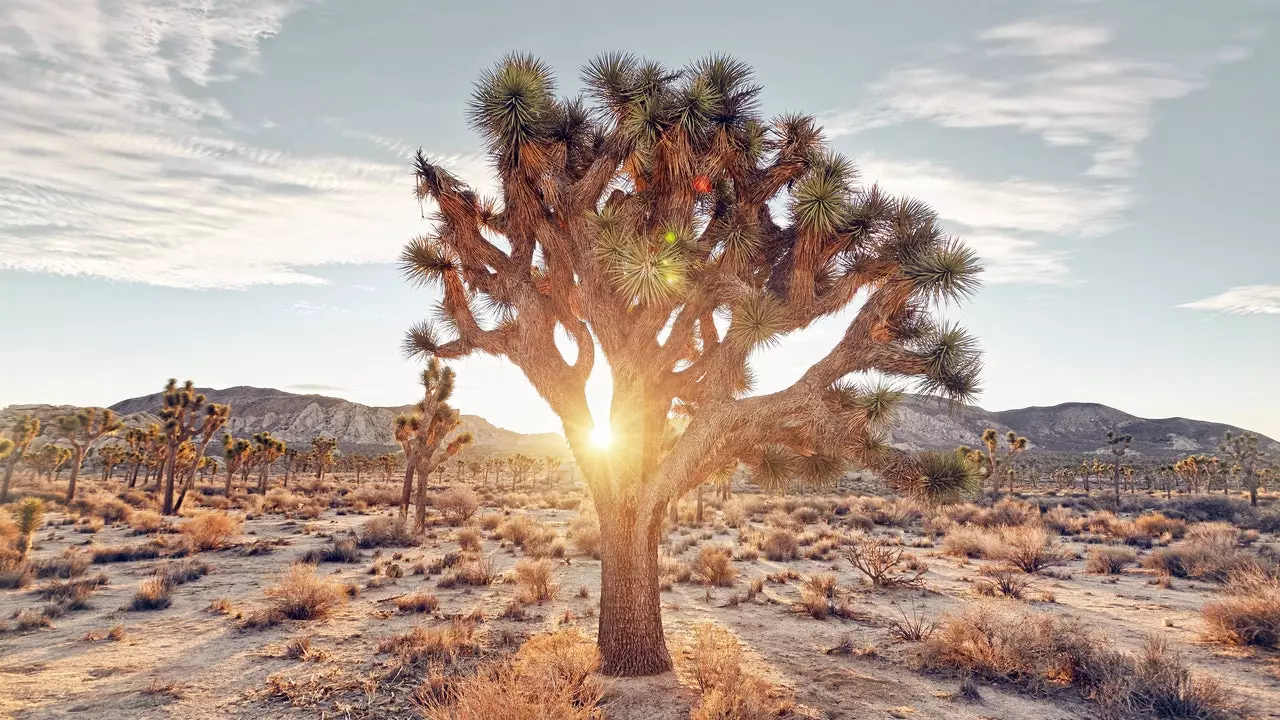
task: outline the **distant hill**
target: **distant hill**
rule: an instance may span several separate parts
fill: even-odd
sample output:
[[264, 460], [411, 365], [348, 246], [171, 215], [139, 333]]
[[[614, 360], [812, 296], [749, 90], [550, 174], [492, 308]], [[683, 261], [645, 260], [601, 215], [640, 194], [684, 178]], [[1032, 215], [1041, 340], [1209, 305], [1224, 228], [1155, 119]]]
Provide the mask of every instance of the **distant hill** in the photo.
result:
[[[1113, 429], [1133, 435], [1132, 451], [1142, 455], [1167, 456], [1215, 452], [1226, 430], [1240, 430], [1229, 425], [1181, 418], [1143, 419], [1101, 404], [1075, 403], [992, 412], [972, 405], [953, 410], [939, 400], [908, 394], [890, 431], [891, 443], [917, 449], [951, 449], [958, 445], [977, 445], [983, 428], [992, 427], [1003, 433], [1012, 430], [1029, 438], [1033, 452], [1091, 453], [1105, 450], [1106, 431]], [[231, 432], [239, 437], [266, 430], [290, 443], [306, 443], [321, 434], [337, 438], [343, 451], [375, 454], [395, 450], [391, 427], [395, 416], [410, 407], [373, 407], [324, 395], [290, 393], [274, 389], [239, 386], [225, 389], [200, 389], [211, 401], [232, 405]], [[463, 427], [475, 435], [475, 447], [466, 454], [475, 457], [521, 453], [537, 456], [568, 454], [565, 441], [558, 433], [523, 434], [500, 428], [477, 416], [462, 415]], [[132, 424], [151, 422], [160, 404], [160, 393], [121, 401], [110, 407]], [[30, 411], [46, 421], [73, 408], [69, 406], [25, 405], [0, 409], [0, 424], [7, 424], [9, 417]], [[1280, 452], [1280, 443], [1260, 435], [1262, 446], [1272, 452]]]

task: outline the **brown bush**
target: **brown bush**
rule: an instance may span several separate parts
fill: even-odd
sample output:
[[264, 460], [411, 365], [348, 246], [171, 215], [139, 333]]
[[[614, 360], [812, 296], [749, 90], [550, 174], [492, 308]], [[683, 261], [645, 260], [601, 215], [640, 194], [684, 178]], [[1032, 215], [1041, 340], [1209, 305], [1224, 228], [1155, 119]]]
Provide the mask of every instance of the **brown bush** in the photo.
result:
[[241, 524], [239, 519], [217, 511], [201, 512], [185, 522], [180, 528], [181, 533], [189, 540], [193, 548], [200, 551], [216, 549], [222, 547], [230, 540], [240, 534]]
[[1137, 517], [1134, 521], [1135, 529], [1148, 536], [1156, 538], [1167, 535], [1175, 539], [1180, 538], [1186, 533], [1187, 525], [1185, 520], [1170, 518], [1159, 512], [1153, 512]]
[[479, 501], [475, 493], [467, 488], [451, 488], [451, 489], [438, 493], [432, 498], [432, 505], [443, 514], [447, 523], [454, 526], [461, 525], [475, 515], [479, 508]]
[[829, 573], [823, 573], [806, 577], [800, 588], [800, 599], [796, 606], [797, 610], [801, 611], [818, 620], [824, 620], [833, 615], [843, 618], [847, 613], [841, 598], [842, 591], [835, 576]]
[[363, 548], [388, 547], [408, 547], [418, 545], [418, 540], [414, 536], [403, 518], [375, 517], [364, 522], [357, 533], [357, 544]]
[[1125, 548], [1104, 547], [1091, 549], [1086, 557], [1085, 568], [1087, 572], [1102, 574], [1117, 574], [1136, 562], [1136, 553], [1132, 550]]
[[913, 573], [903, 574], [902, 557], [904, 551], [902, 547], [889, 545], [874, 537], [865, 537], [844, 548], [841, 555], [870, 580], [875, 587], [884, 588], [904, 587], [911, 588], [923, 588], [925, 584], [922, 577], [928, 568], [917, 562]]
[[1002, 528], [999, 532], [1000, 544], [991, 556], [1015, 566], [1027, 573], [1035, 573], [1047, 568], [1064, 564], [1071, 557], [1068, 551], [1060, 547], [1042, 527], [1025, 525]]
[[137, 611], [162, 609], [170, 606], [173, 586], [165, 577], [159, 576], [146, 579], [139, 584], [139, 588], [129, 605], [129, 609]]
[[690, 720], [765, 720], [781, 716], [789, 712], [794, 705], [794, 700], [788, 692], [773, 685], [757, 675], [743, 668], [742, 650], [736, 638], [721, 625], [703, 624], [695, 629], [693, 643], [686, 649], [688, 672], [694, 679], [701, 694], [698, 704], [690, 714]]
[[698, 578], [702, 584], [723, 587], [728, 587], [734, 585], [738, 572], [733, 564], [731, 548], [721, 545], [708, 545], [702, 547], [691, 565], [692, 575]]
[[998, 540], [992, 533], [981, 529], [967, 526], [955, 525], [950, 528], [944, 536], [941, 548], [944, 554], [957, 557], [976, 558], [982, 558], [991, 557], [997, 548]]
[[454, 620], [447, 626], [440, 628], [414, 627], [406, 634], [383, 639], [379, 642], [377, 652], [381, 654], [391, 654], [400, 665], [423, 665], [430, 662], [453, 663], [459, 656], [479, 654], [480, 646], [475, 636], [475, 624], [464, 620]]
[[1170, 651], [1161, 638], [1149, 637], [1138, 654], [1128, 654], [1105, 648], [1097, 650], [1081, 673], [1081, 682], [1089, 696], [1100, 704], [1108, 718], [1156, 718], [1172, 720], [1236, 720], [1247, 715], [1247, 710], [1231, 691], [1211, 677], [1197, 677], [1192, 674], [1181, 656]]
[[554, 580], [552, 563], [548, 560], [530, 560], [526, 559], [518, 562], [514, 569], [514, 575], [518, 590], [517, 597], [523, 602], [531, 603], [554, 599], [558, 592], [559, 586]]
[[568, 532], [569, 538], [578, 551], [595, 559], [599, 559], [601, 546], [600, 531], [597, 518], [593, 512], [585, 512], [579, 514], [570, 522]]
[[1202, 609], [1202, 616], [1207, 626], [1206, 634], [1210, 639], [1234, 645], [1250, 645], [1275, 648], [1280, 646], [1280, 587], [1274, 586], [1267, 588], [1251, 588], [1245, 593], [1207, 603]]
[[481, 547], [482, 537], [479, 531], [469, 528], [456, 531], [455, 539], [462, 550], [471, 552], [478, 551]]
[[434, 612], [439, 606], [439, 600], [435, 595], [424, 591], [419, 591], [395, 599], [394, 603], [399, 611], [404, 612], [427, 613]]
[[308, 620], [322, 618], [345, 601], [345, 593], [341, 585], [332, 579], [317, 576], [314, 566], [305, 563], [292, 565], [278, 584], [265, 590], [265, 594], [270, 601], [272, 608], [285, 618], [296, 620]]
[[1192, 539], [1189, 532], [1188, 539], [1167, 547], [1154, 550], [1142, 559], [1142, 566], [1164, 575], [1218, 582], [1224, 582], [1234, 573], [1265, 572], [1265, 568], [1256, 555], [1234, 546], [1234, 541], [1229, 545], [1202, 538]]
[[150, 510], [137, 510], [130, 514], [128, 522], [131, 528], [138, 534], [146, 534], [158, 531], [166, 526], [165, 518], [158, 512]]
[[799, 545], [795, 533], [788, 529], [782, 528], [777, 528], [770, 531], [766, 537], [761, 548], [770, 561], [788, 561], [796, 559], [799, 549]]
[[980, 569], [981, 576], [975, 584], [975, 589], [979, 594], [991, 597], [1005, 597], [1013, 599], [1023, 599], [1033, 580], [1018, 568], [1011, 566], [986, 566]]

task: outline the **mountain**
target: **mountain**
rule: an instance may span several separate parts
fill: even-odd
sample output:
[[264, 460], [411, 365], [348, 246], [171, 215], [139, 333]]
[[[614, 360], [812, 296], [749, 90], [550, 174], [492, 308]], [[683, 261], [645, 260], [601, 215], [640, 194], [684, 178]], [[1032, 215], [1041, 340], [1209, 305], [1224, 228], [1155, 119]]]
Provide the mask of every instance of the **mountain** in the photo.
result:
[[[1226, 431], [1241, 432], [1240, 428], [1224, 424], [1180, 418], [1150, 419], [1140, 418], [1102, 404], [1071, 402], [1048, 407], [1032, 407], [993, 412], [974, 406], [965, 406], [954, 411], [935, 398], [907, 395], [890, 432], [891, 441], [901, 446], [919, 449], [950, 449], [960, 445], [979, 446], [981, 431], [992, 427], [1002, 434], [1010, 430], [1028, 438], [1032, 450], [1068, 453], [1107, 452], [1106, 436], [1109, 429], [1134, 436], [1129, 450], [1136, 454], [1167, 456], [1201, 453], [1215, 453]], [[1260, 446], [1271, 452], [1280, 452], [1280, 443], [1259, 433]]]
[[[1002, 434], [1011, 430], [1030, 439], [1031, 452], [1080, 453], [1105, 452], [1106, 432], [1112, 429], [1132, 435], [1131, 452], [1158, 457], [1215, 452], [1226, 430], [1241, 431], [1229, 425], [1181, 418], [1143, 419], [1101, 404], [1075, 403], [992, 412], [972, 405], [953, 410], [937, 399], [907, 394], [890, 431], [890, 441], [904, 448], [949, 450], [959, 445], [977, 446], [982, 430], [991, 426]], [[289, 393], [273, 389], [239, 386], [225, 389], [200, 389], [213, 402], [229, 404], [233, 408], [229, 430], [239, 437], [266, 430], [289, 443], [306, 444], [320, 434], [337, 438], [343, 451], [375, 454], [395, 450], [391, 430], [394, 417], [410, 407], [373, 407], [333, 397]], [[522, 453], [535, 456], [568, 454], [563, 437], [554, 433], [527, 435], [497, 427], [478, 416], [462, 415], [463, 428], [473, 433], [476, 444], [466, 455], [477, 457]], [[161, 393], [121, 401], [111, 407], [131, 425], [150, 423], [161, 404]], [[0, 428], [8, 424], [9, 418], [29, 411], [48, 424], [51, 419], [73, 409], [69, 406], [25, 405], [0, 409]], [[1260, 435], [1261, 446], [1272, 453], [1280, 452], [1280, 443]]]

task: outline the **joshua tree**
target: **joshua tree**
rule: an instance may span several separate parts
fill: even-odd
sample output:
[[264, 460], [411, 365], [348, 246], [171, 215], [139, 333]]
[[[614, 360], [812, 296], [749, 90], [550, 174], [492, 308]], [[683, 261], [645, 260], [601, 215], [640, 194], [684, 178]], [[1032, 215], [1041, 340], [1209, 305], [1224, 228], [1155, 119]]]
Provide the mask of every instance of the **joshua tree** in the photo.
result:
[[266, 494], [272, 464], [286, 452], [287, 447], [285, 442], [273, 437], [267, 430], [252, 435], [253, 448], [251, 457], [253, 463], [259, 467], [259, 494]]
[[511, 468], [512, 470], [512, 491], [515, 492], [519, 483], [523, 482], [527, 474], [536, 466], [537, 459], [521, 454], [516, 454], [512, 460]]
[[[1005, 436], [1007, 447], [1003, 459], [997, 455], [998, 442], [999, 436], [995, 429], [987, 428], [982, 432], [981, 439], [986, 448], [987, 476], [993, 479], [993, 490], [998, 492], [1000, 483], [998, 471], [1001, 466], [1007, 467], [1009, 471], [1009, 490], [1013, 491], [1013, 483], [1012, 466], [1015, 456], [1025, 451], [1028, 446], [1028, 440], [1024, 437], [1019, 437], [1014, 431], [1008, 431]], [[958, 448], [974, 453], [964, 446]]]
[[70, 504], [74, 499], [79, 472], [86, 456], [95, 442], [101, 437], [113, 435], [122, 425], [113, 411], [104, 408], [91, 407], [80, 409], [74, 413], [57, 418], [56, 426], [59, 436], [70, 444], [72, 452], [70, 476], [67, 492], [66, 502]]
[[291, 472], [298, 459], [299, 452], [293, 448], [287, 448], [283, 457], [283, 468], [284, 472], [283, 485], [286, 489], [291, 476]]
[[402, 514], [407, 513], [410, 485], [415, 474], [418, 478], [415, 499], [415, 531], [422, 532], [426, 525], [427, 486], [432, 472], [441, 467], [473, 440], [470, 433], [462, 433], [449, 437], [460, 425], [459, 412], [447, 403], [455, 386], [455, 375], [452, 369], [444, 366], [434, 357], [429, 359], [421, 378], [424, 394], [423, 399], [416, 405], [414, 414], [397, 417], [395, 432], [405, 448], [406, 458], [405, 492], [402, 496]]
[[32, 442], [40, 433], [41, 424], [39, 419], [31, 415], [25, 415], [17, 418], [9, 428], [10, 440], [12, 446], [5, 469], [2, 486], [0, 484], [0, 504], [8, 502], [9, 489], [13, 473], [18, 463], [23, 460]]
[[230, 409], [228, 405], [212, 403], [204, 407], [204, 420], [197, 428], [192, 440], [196, 450], [195, 459], [191, 472], [184, 484], [174, 507], [175, 513], [180, 509], [187, 493], [194, 486], [198, 470], [203, 460], [208, 445], [227, 423], [230, 418]]
[[1259, 487], [1261, 478], [1259, 474], [1260, 466], [1266, 460], [1260, 450], [1257, 436], [1249, 433], [1232, 434], [1231, 430], [1227, 430], [1218, 450], [1233, 464], [1239, 467], [1242, 486], [1249, 491], [1251, 505], [1256, 506]]
[[[946, 452], [941, 467], [883, 443], [884, 396], [847, 379], [857, 374], [917, 379], [921, 391], [964, 401], [974, 393], [980, 366], [975, 338], [932, 317], [934, 304], [966, 297], [978, 287], [975, 253], [945, 234], [932, 211], [915, 199], [891, 197], [876, 186], [859, 186], [852, 162], [827, 148], [814, 118], [793, 114], [766, 121], [757, 112], [759, 89], [745, 64], [716, 56], [675, 71], [619, 53], [592, 61], [582, 74], [589, 102], [557, 99], [551, 69], [534, 57], [510, 55], [478, 79], [469, 115], [483, 137], [500, 183], [500, 199], [486, 200], [420, 153], [416, 159], [417, 194], [437, 208], [433, 233], [411, 240], [401, 256], [409, 280], [439, 289], [441, 322], [424, 322], [408, 331], [406, 351], [450, 360], [479, 352], [506, 357], [520, 369], [558, 417], [594, 500], [602, 534], [602, 578], [598, 639], [605, 674], [647, 675], [671, 668], [660, 613], [657, 548], [666, 505], [739, 460], [820, 483], [842, 474], [849, 459], [878, 468], [894, 486], [923, 493], [968, 467]], [[751, 397], [750, 356], [783, 336], [847, 309], [857, 298], [862, 303], [835, 347], [785, 390]], [[595, 447], [585, 386], [600, 348], [612, 375], [611, 446]], [[678, 438], [668, 432], [677, 405], [690, 420]], [[556, 345], [559, 328], [577, 345], [571, 360]]]
[[188, 379], [181, 388], [177, 386], [176, 379], [169, 379], [162, 397], [162, 407], [158, 415], [162, 423], [166, 449], [164, 468], [164, 495], [162, 512], [168, 516], [176, 512], [174, 503], [175, 479], [178, 474], [178, 449], [185, 443], [197, 436], [205, 437], [204, 429], [207, 423], [217, 422], [218, 413], [208, 412], [205, 406], [207, 396], [196, 392], [193, 382]]
[[1114, 431], [1107, 431], [1107, 442], [1111, 449], [1111, 453], [1116, 457], [1113, 466], [1114, 500], [1117, 508], [1119, 508], [1121, 491], [1121, 459], [1127, 451], [1132, 440], [1132, 434], [1120, 434]]
[[226, 476], [224, 495], [228, 500], [231, 496], [233, 482], [235, 473], [241, 470], [248, 460], [252, 450], [250, 440], [233, 438], [229, 433], [224, 433], [222, 440], [223, 453]]
[[333, 438], [328, 438], [322, 436], [315, 438], [312, 442], [312, 459], [314, 460], [316, 468], [316, 478], [322, 481], [325, 472], [334, 460], [334, 452], [337, 447], [337, 440]]
[[54, 478], [61, 468], [72, 456], [71, 449], [49, 443], [43, 446], [37, 451], [27, 457], [26, 464], [38, 475]]
[[10, 456], [14, 450], [15, 446], [12, 440], [0, 436], [0, 460], [4, 460]]
[[17, 504], [16, 514], [18, 535], [17, 548], [19, 555], [19, 561], [23, 561], [31, 550], [31, 537], [39, 528], [43, 521], [45, 510], [43, 501], [34, 497], [27, 497]]
[[104, 483], [109, 480], [115, 467], [125, 462], [128, 458], [129, 452], [128, 448], [124, 445], [118, 443], [101, 447], [98, 452], [98, 456], [102, 463], [103, 469], [103, 473], [102, 478]]

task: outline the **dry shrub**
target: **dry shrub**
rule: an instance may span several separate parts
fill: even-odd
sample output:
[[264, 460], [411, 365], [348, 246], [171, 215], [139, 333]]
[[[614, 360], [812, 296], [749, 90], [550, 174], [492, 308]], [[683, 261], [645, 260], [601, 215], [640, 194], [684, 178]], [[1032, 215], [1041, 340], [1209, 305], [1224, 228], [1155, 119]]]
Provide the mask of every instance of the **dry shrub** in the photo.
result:
[[157, 567], [154, 571], [154, 575], [163, 579], [171, 586], [175, 587], [198, 579], [209, 573], [211, 569], [209, 564], [199, 560], [187, 559], [180, 561], [169, 561]]
[[990, 532], [974, 527], [955, 525], [946, 532], [941, 547], [943, 554], [957, 557], [974, 558], [985, 558], [993, 555], [998, 546], [998, 539]]
[[991, 597], [1005, 597], [1013, 599], [1023, 599], [1026, 592], [1032, 584], [1032, 579], [1023, 573], [1020, 569], [1010, 566], [985, 566], [979, 570], [981, 576], [974, 587], [979, 594]]
[[592, 512], [582, 512], [570, 522], [568, 530], [569, 538], [578, 551], [595, 559], [600, 559], [601, 539], [597, 516]]
[[1232, 574], [1247, 573], [1265, 573], [1265, 568], [1257, 556], [1235, 546], [1234, 536], [1230, 543], [1222, 543], [1220, 535], [1216, 542], [1210, 535], [1192, 539], [1190, 531], [1187, 539], [1168, 547], [1154, 550], [1142, 559], [1142, 566], [1163, 575], [1219, 582], [1225, 582]]
[[158, 512], [151, 510], [136, 510], [129, 517], [129, 525], [137, 534], [146, 534], [156, 532], [164, 528], [166, 524], [163, 516]]
[[353, 563], [360, 561], [361, 557], [356, 540], [352, 538], [334, 538], [330, 546], [323, 548], [314, 548], [304, 553], [299, 559], [303, 562], [311, 563], [328, 562]]
[[1246, 716], [1247, 710], [1231, 691], [1211, 677], [1197, 677], [1193, 675], [1180, 655], [1170, 651], [1162, 639], [1150, 636], [1136, 655], [1100, 648], [1084, 669], [1081, 680], [1089, 696], [1101, 706], [1107, 718], [1155, 718], [1171, 720], [1234, 720]]
[[491, 532], [495, 530], [503, 521], [503, 515], [496, 513], [489, 513], [478, 516], [475, 523], [484, 531]]
[[1041, 515], [1041, 522], [1044, 527], [1061, 535], [1077, 535], [1084, 531], [1083, 520], [1073, 509], [1062, 506], [1055, 506]]
[[451, 489], [438, 493], [432, 498], [432, 505], [442, 512], [447, 523], [453, 526], [460, 526], [475, 515], [479, 508], [479, 501], [475, 493], [467, 488], [451, 488]]
[[1004, 527], [999, 532], [1000, 544], [996, 549], [992, 557], [1011, 564], [1028, 573], [1035, 573], [1047, 568], [1064, 564], [1070, 557], [1069, 552], [1058, 545], [1043, 527], [1032, 525]]
[[158, 576], [141, 581], [137, 592], [130, 602], [129, 609], [137, 611], [162, 609], [170, 606], [173, 587], [166, 577]]
[[764, 720], [781, 716], [789, 712], [794, 705], [794, 700], [789, 693], [744, 668], [742, 649], [736, 637], [721, 625], [703, 624], [695, 627], [693, 643], [687, 648], [687, 672], [693, 676], [701, 695], [698, 705], [690, 714], [690, 720]]
[[1227, 549], [1233, 548], [1237, 545], [1240, 535], [1240, 530], [1230, 523], [1221, 521], [1196, 523], [1188, 528], [1186, 535], [1187, 541], [1202, 543], [1212, 546]]
[[901, 570], [903, 547], [889, 545], [874, 537], [865, 537], [844, 548], [842, 556], [870, 580], [875, 587], [884, 588], [904, 587], [911, 588], [923, 588], [925, 584], [922, 578], [928, 567], [916, 562], [913, 574], [902, 574]]
[[525, 543], [538, 532], [538, 524], [525, 515], [521, 514], [511, 516], [499, 525], [495, 533], [498, 538], [511, 542], [519, 547], [524, 547]]
[[241, 524], [239, 519], [217, 511], [210, 511], [200, 513], [186, 521], [180, 528], [181, 533], [189, 540], [193, 548], [200, 551], [216, 549], [223, 546], [230, 540], [240, 534]]
[[524, 643], [511, 661], [482, 666], [474, 675], [460, 681], [443, 691], [444, 682], [427, 682], [416, 694], [425, 720], [489, 720], [496, 717], [511, 720], [600, 720], [604, 715], [599, 708], [600, 690], [588, 679], [599, 665], [599, 656], [594, 644], [577, 629], [562, 629], [553, 633], [534, 636]]
[[292, 565], [278, 584], [264, 590], [273, 610], [286, 618], [296, 620], [310, 620], [324, 617], [332, 610], [344, 602], [345, 594], [341, 585], [333, 580], [328, 578], [317, 576], [314, 566], [304, 563]]
[[770, 531], [766, 537], [761, 548], [770, 561], [788, 561], [796, 559], [799, 549], [799, 545], [795, 533], [788, 529], [782, 528], [777, 528]]
[[83, 574], [88, 568], [91, 563], [91, 556], [87, 553], [74, 548], [68, 548], [58, 557], [38, 560], [29, 562], [29, 566], [38, 578], [47, 578], [51, 577], [64, 578], [72, 578]]
[[559, 589], [559, 585], [554, 581], [552, 563], [548, 560], [530, 560], [526, 559], [518, 562], [514, 569], [514, 575], [518, 590], [517, 597], [523, 602], [536, 602], [540, 603], [546, 600], [554, 599]]
[[1136, 553], [1132, 550], [1125, 548], [1104, 547], [1091, 549], [1086, 557], [1085, 568], [1087, 572], [1099, 574], [1117, 574], [1136, 562]]
[[895, 602], [895, 607], [899, 613], [899, 618], [891, 617], [887, 619], [887, 626], [891, 635], [899, 642], [922, 642], [930, 639], [937, 628], [937, 623], [927, 619], [919, 605], [912, 604], [910, 614]]
[[396, 598], [394, 603], [399, 611], [404, 612], [427, 613], [434, 612], [439, 606], [438, 598], [433, 594], [424, 591], [420, 591]]
[[357, 544], [363, 548], [388, 547], [408, 547], [417, 545], [418, 541], [414, 536], [403, 518], [375, 517], [364, 522], [357, 533]]
[[1082, 670], [1092, 659], [1101, 641], [1078, 620], [1058, 618], [1048, 613], [1028, 612], [1005, 605], [978, 604], [965, 610], [962, 614], [946, 618], [923, 648], [921, 659], [926, 669], [956, 671], [994, 682], [1009, 682], [1035, 692], [1043, 692], [1055, 685], [1066, 685], [1078, 680]]
[[416, 626], [404, 635], [385, 638], [378, 643], [377, 653], [393, 655], [396, 663], [403, 666], [425, 665], [430, 662], [452, 663], [460, 656], [469, 656], [479, 654], [480, 646], [475, 636], [475, 623], [462, 620], [454, 620], [447, 626], [439, 628]]
[[0, 571], [0, 589], [18, 589], [28, 586], [35, 578], [35, 573], [31, 565], [27, 564], [19, 564]]
[[104, 522], [100, 517], [93, 516], [79, 518], [75, 523], [75, 531], [88, 534], [94, 534], [102, 530], [104, 526]]
[[843, 591], [833, 574], [823, 573], [806, 577], [800, 588], [800, 600], [794, 608], [818, 620], [824, 620], [830, 616], [845, 617], [851, 613], [841, 599]]
[[1187, 525], [1186, 520], [1170, 518], [1160, 512], [1154, 512], [1139, 516], [1134, 521], [1134, 526], [1136, 530], [1150, 537], [1157, 538], [1167, 535], [1173, 538], [1180, 538], [1186, 533]]
[[464, 551], [475, 552], [481, 549], [482, 536], [479, 531], [471, 528], [458, 530], [455, 534], [455, 539], [459, 546]]
[[1202, 616], [1207, 626], [1206, 634], [1209, 639], [1235, 645], [1249, 645], [1275, 648], [1280, 647], [1280, 586], [1247, 588], [1243, 593], [1207, 603], [1202, 609]]
[[747, 515], [747, 510], [743, 502], [736, 498], [732, 498], [721, 507], [721, 515], [726, 525], [736, 528], [741, 528], [746, 521]]
[[733, 586], [738, 573], [733, 564], [731, 548], [723, 545], [708, 545], [702, 547], [691, 566], [692, 575], [697, 577], [702, 584], [723, 587]]
[[976, 519], [977, 523], [986, 527], [1013, 526], [1027, 525], [1038, 522], [1040, 515], [1039, 508], [1027, 502], [1008, 497], [1004, 497], [997, 501], [991, 509], [980, 513]]

